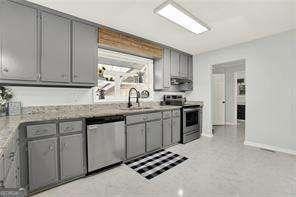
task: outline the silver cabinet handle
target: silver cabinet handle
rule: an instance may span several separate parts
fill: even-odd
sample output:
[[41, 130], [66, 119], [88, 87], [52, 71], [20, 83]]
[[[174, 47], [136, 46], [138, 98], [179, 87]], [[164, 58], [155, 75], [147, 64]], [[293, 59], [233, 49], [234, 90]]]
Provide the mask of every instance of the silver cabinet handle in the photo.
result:
[[42, 129], [44, 130], [36, 130], [35, 134], [38, 135], [43, 134], [49, 131], [46, 129]]
[[49, 148], [50, 152], [51, 151], [54, 149], [53, 145], [50, 145]]
[[15, 153], [14, 152], [10, 152], [9, 155], [9, 159], [12, 161], [14, 161]]
[[72, 126], [67, 126], [66, 128], [65, 126], [65, 131], [70, 131], [74, 130], [74, 127]]

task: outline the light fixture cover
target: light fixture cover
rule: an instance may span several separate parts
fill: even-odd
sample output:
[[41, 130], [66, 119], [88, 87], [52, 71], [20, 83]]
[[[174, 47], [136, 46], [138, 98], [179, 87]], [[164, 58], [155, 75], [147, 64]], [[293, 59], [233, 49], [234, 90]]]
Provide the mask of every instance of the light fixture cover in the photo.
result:
[[172, 0], [168, 0], [155, 9], [154, 12], [155, 13], [175, 23], [192, 32], [196, 34], [199, 34], [207, 31], [211, 29], [204, 23], [198, 19], [185, 9]]

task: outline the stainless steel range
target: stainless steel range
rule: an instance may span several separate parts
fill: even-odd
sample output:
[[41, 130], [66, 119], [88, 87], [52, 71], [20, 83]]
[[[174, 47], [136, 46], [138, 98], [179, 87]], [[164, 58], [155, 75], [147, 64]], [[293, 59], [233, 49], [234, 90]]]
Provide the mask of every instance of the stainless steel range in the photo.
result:
[[202, 105], [198, 105], [187, 103], [185, 98], [180, 95], [165, 95], [164, 98], [164, 103], [167, 105], [175, 105], [182, 106], [181, 119], [181, 141], [183, 144], [194, 140], [200, 138], [202, 131]]

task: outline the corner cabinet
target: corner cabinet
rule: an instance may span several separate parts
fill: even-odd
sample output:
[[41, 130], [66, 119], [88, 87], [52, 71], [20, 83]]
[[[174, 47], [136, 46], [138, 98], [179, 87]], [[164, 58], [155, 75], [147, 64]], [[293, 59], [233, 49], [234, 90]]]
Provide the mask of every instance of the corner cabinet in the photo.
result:
[[98, 34], [98, 29], [92, 26], [85, 24], [79, 22], [73, 21], [73, 74], [72, 78], [74, 84], [75, 83], [96, 84], [96, 72], [98, 52], [97, 40]]
[[32, 81], [37, 80], [37, 10], [32, 8], [15, 3], [7, 1], [0, 1], [0, 15], [1, 51], [1, 65], [0, 80], [15, 80]]
[[35, 5], [25, 1], [18, 2], [6, 0], [0, 0], [0, 85], [20, 85], [43, 86], [86, 87], [92, 87], [96, 85], [98, 46], [97, 42], [98, 34], [98, 29], [97, 25], [56, 11], [41, 7]]

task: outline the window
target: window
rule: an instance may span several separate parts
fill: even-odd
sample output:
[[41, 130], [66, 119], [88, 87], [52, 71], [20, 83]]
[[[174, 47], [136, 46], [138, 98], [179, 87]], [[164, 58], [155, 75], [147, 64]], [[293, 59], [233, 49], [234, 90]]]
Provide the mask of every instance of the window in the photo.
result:
[[[130, 88], [134, 87], [140, 91], [147, 90], [152, 94], [153, 84], [153, 60], [131, 55], [112, 51], [103, 49], [99, 49], [98, 55], [99, 59], [97, 74], [98, 82], [98, 87], [95, 88], [94, 93], [95, 99], [94, 97], [95, 102], [106, 101], [126, 101], [128, 98], [128, 93]], [[148, 100], [152, 98], [152, 95], [145, 99]]]

